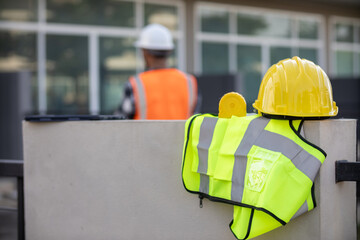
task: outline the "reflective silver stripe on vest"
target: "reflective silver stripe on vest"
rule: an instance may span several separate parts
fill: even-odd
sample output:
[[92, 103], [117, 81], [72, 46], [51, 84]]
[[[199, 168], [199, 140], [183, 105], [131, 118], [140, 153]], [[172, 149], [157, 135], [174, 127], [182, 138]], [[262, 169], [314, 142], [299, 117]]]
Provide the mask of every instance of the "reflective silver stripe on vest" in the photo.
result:
[[300, 146], [290, 139], [282, 135], [268, 131], [264, 129], [270, 120], [262, 117], [260, 117], [251, 121], [239, 146], [235, 153], [235, 162], [233, 170], [231, 199], [237, 202], [241, 202], [243, 192], [247, 162], [247, 156], [252, 146], [254, 145], [273, 151], [280, 152], [285, 156], [290, 159], [297, 169], [299, 170], [313, 181], [314, 180], [321, 165], [321, 161], [309, 153]]
[[140, 119], [146, 119], [146, 111], [147, 113], [146, 106], [145, 95], [144, 88], [139, 76], [138, 75], [134, 76], [134, 77], [136, 81], [138, 93], [139, 99], [139, 113]]
[[298, 210], [292, 217], [291, 220], [307, 212], [308, 212], [308, 205], [306, 200], [303, 204]]
[[213, 135], [218, 118], [207, 118], [205, 117], [201, 125], [200, 130], [199, 142], [197, 146], [198, 152], [198, 157], [199, 161], [198, 168], [197, 172], [200, 173], [200, 187], [199, 191], [208, 194], [209, 192], [209, 176], [207, 175], [208, 165], [208, 151], [212, 141]]
[[258, 137], [262, 132], [270, 120], [262, 117], [258, 117], [251, 121], [244, 135], [242, 140], [235, 153], [235, 160], [233, 170], [232, 181], [231, 196], [231, 200], [238, 202], [241, 202], [243, 193], [245, 176], [246, 169], [247, 163], [247, 156], [251, 148]]
[[204, 174], [200, 174], [200, 181], [199, 192], [207, 194], [209, 194], [209, 176]]
[[189, 115], [192, 115], [193, 113], [193, 107], [194, 97], [194, 93], [193, 88], [194, 90], [193, 84], [191, 79], [191, 75], [186, 74], [188, 75], [186, 75], [188, 85], [189, 97], [189, 105], [188, 107], [189, 111]]
[[285, 156], [290, 159], [295, 166], [299, 170], [303, 173], [313, 181], [314, 180], [319, 169], [322, 163], [315, 157], [306, 151], [300, 146], [293, 141], [279, 134], [264, 130], [254, 144], [258, 146], [272, 151], [281, 152]]
[[[259, 146], [259, 147], [280, 153], [291, 160], [294, 166], [313, 181], [321, 165], [320, 160], [313, 156], [292, 140], [282, 135], [268, 131], [264, 129], [271, 119], [259, 117], [251, 121], [234, 155], [235, 159], [233, 169], [231, 195], [231, 200], [237, 202], [241, 203], [245, 182], [245, 176], [248, 158], [248, 154], [253, 145]], [[208, 166], [208, 150], [212, 140], [217, 118], [204, 118], [203, 122], [200, 128], [199, 144], [197, 145], [199, 160], [198, 172], [201, 173], [200, 186], [199, 191], [208, 194], [209, 188], [209, 177], [206, 175]]]

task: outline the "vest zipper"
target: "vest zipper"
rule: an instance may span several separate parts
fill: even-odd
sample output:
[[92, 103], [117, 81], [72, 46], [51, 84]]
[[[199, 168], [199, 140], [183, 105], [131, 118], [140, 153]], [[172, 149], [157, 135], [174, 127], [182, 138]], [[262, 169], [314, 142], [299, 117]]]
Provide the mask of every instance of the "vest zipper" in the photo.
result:
[[203, 208], [203, 202], [204, 196], [201, 194], [199, 194], [199, 207], [202, 208]]

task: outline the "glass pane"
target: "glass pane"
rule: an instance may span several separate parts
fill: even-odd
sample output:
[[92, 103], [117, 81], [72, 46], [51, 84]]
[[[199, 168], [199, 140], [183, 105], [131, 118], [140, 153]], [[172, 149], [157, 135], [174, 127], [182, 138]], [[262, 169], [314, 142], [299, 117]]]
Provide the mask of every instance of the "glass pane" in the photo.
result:
[[47, 68], [47, 103], [48, 113], [61, 114], [81, 114], [88, 113], [89, 84], [88, 69], [88, 37], [48, 35], [46, 40], [47, 58], [46, 64]]
[[100, 40], [100, 89], [101, 113], [104, 114], [112, 114], [119, 105], [123, 97], [123, 90], [124, 84], [130, 76], [136, 74], [136, 65], [137, 63], [135, 47], [133, 45], [135, 39], [129, 38], [101, 37]]
[[12, 240], [19, 239], [17, 235], [17, 212], [15, 211], [17, 208], [18, 193], [17, 192], [17, 183], [16, 178], [7, 178], [1, 177], [0, 180], [0, 233], [1, 239], [6, 240]]
[[135, 27], [135, 4], [131, 2], [112, 0], [95, 1], [91, 0], [66, 1], [48, 0], [47, 3], [47, 22], [65, 23], [112, 26], [127, 27]]
[[266, 31], [263, 32], [263, 35], [267, 36], [280, 37], [288, 38], [291, 37], [291, 28], [292, 22], [290, 18], [291, 17], [286, 16], [276, 15], [267, 15], [266, 18], [268, 25]]
[[237, 18], [238, 34], [245, 35], [259, 35], [259, 33], [266, 31], [268, 24], [263, 16], [250, 14], [240, 13]]
[[336, 41], [341, 42], [353, 42], [354, 40], [354, 30], [353, 25], [349, 24], [341, 24], [339, 23], [335, 25], [335, 33]]
[[275, 64], [279, 61], [287, 58], [291, 58], [292, 57], [291, 52], [291, 48], [285, 47], [271, 47], [270, 52], [270, 65]]
[[17, 183], [16, 178], [7, 178], [3, 177], [1, 178], [0, 179], [0, 208], [7, 208], [16, 209], [17, 207]]
[[37, 68], [36, 37], [35, 33], [31, 33], [14, 31], [0, 31], [0, 74], [2, 72], [7, 73], [11, 72], [18, 73], [28, 73], [31, 83], [31, 97], [32, 101], [31, 105], [32, 107], [31, 112], [36, 112], [38, 104], [37, 72]]
[[203, 44], [202, 42], [202, 72], [205, 74], [210, 74], [217, 73], [215, 74], [228, 73], [229, 71], [229, 53], [228, 48], [229, 48], [228, 44], [218, 43], [208, 43], [204, 42]]
[[170, 6], [154, 4], [145, 4], [144, 7], [144, 25], [147, 25], [153, 23], [157, 23], [163, 25], [169, 29], [174, 30], [178, 29], [178, 12], [176, 7], [174, 6]]
[[239, 91], [245, 98], [247, 102], [247, 112], [253, 112], [252, 103], [256, 100], [258, 93], [262, 75], [261, 70], [261, 47], [257, 46], [239, 45], [237, 48], [237, 53], [238, 71], [241, 77], [242, 81], [242, 89], [239, 89]]
[[318, 39], [318, 33], [319, 23], [315, 21], [307, 20], [299, 20], [299, 38], [308, 39]]
[[19, 237], [18, 236], [18, 230], [17, 225], [18, 221], [17, 216], [18, 215], [16, 211], [2, 210], [0, 208], [0, 230], [2, 239], [15, 240], [21, 238]]
[[1, 0], [0, 3], [0, 20], [19, 21], [36, 21], [37, 19], [37, 6], [38, 0]]
[[304, 58], [308, 60], [312, 61], [316, 64], [320, 64], [318, 62], [318, 51], [317, 49], [305, 48], [299, 48], [299, 56], [300, 58]]
[[178, 41], [176, 40], [174, 40], [174, 49], [170, 56], [169, 57], [168, 62], [168, 66], [173, 68], [177, 68], [178, 66]]
[[200, 13], [201, 21], [201, 31], [204, 32], [225, 33], [229, 33], [229, 13], [224, 11], [220, 11], [205, 9], [201, 9]]
[[337, 76], [343, 77], [346, 76], [353, 76], [353, 53], [348, 51], [337, 51], [336, 54], [336, 70]]
[[290, 18], [286, 16], [269, 14], [265, 15], [261, 15], [249, 14], [242, 13], [238, 15], [238, 33], [248, 35], [261, 36], [274, 37], [287, 38], [291, 37], [291, 28], [292, 22]]

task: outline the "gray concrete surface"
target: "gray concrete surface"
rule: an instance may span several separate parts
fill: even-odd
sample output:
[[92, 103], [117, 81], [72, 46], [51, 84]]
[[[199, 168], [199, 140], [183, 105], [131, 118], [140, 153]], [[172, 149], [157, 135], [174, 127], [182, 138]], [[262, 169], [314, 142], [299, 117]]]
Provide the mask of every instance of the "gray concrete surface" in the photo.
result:
[[[197, 196], [186, 192], [181, 183], [181, 159], [184, 131], [184, 121], [100, 121], [94, 122], [23, 123], [24, 139], [25, 215], [27, 240], [48, 239], [192, 239], [235, 239], [227, 225], [232, 218], [232, 206], [204, 200], [204, 207], [200, 210]], [[261, 236], [256, 239], [306, 239], [321, 240], [356, 239], [356, 214], [355, 183], [334, 183], [334, 161], [342, 159], [355, 160], [355, 120], [327, 120], [307, 122], [304, 127], [306, 137], [327, 151], [328, 155], [316, 181], [316, 192], [318, 208], [294, 220], [287, 225]]]

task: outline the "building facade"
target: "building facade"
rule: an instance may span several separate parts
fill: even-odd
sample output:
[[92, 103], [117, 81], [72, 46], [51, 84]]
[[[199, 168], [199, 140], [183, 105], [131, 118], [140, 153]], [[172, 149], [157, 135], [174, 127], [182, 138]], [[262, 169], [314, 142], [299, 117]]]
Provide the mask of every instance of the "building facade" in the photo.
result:
[[32, 97], [33, 113], [77, 114], [81, 113], [104, 114], [111, 114], [119, 104], [123, 93], [123, 85], [130, 75], [143, 71], [142, 54], [133, 45], [143, 26], [152, 23], [161, 23], [172, 31], [175, 41], [176, 48], [170, 59], [170, 66], [196, 74], [238, 74], [246, 81], [250, 95], [246, 97], [250, 104], [255, 97], [262, 77], [268, 68], [279, 60], [297, 55], [313, 61], [323, 67], [330, 77], [360, 77], [360, 2], [356, 0], [310, 0], [296, 1], [275, 0], [271, 1], [227, 0], [223, 1], [169, 0], [106, 0], [102, 1], [88, 0], [23, 0], [19, 1], [4, 0], [0, 1], [0, 73], [17, 72], [27, 72], [32, 82]]

